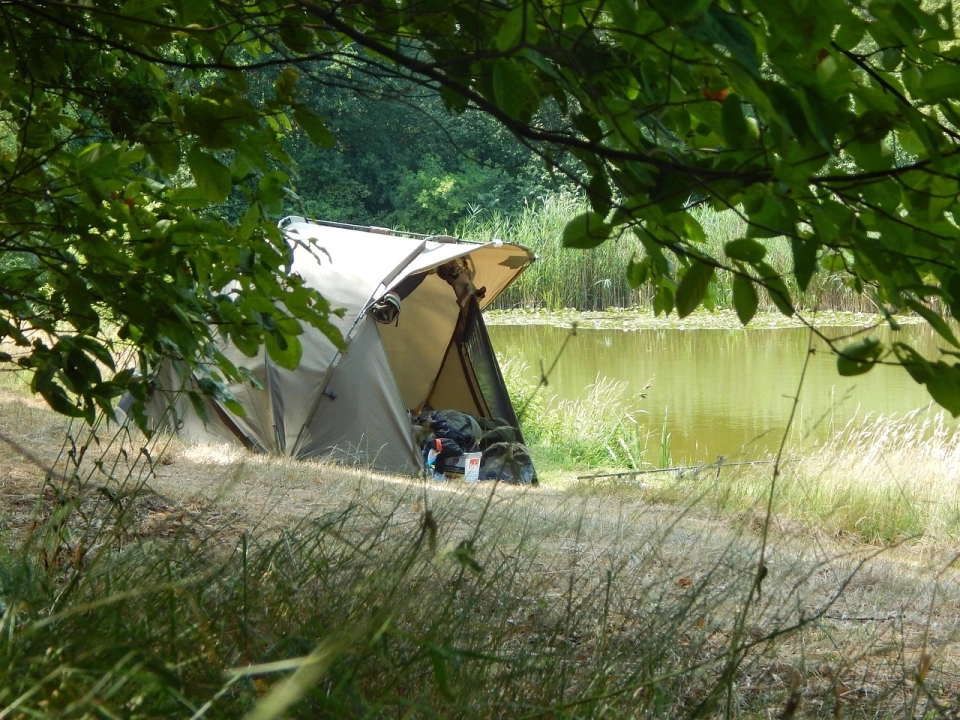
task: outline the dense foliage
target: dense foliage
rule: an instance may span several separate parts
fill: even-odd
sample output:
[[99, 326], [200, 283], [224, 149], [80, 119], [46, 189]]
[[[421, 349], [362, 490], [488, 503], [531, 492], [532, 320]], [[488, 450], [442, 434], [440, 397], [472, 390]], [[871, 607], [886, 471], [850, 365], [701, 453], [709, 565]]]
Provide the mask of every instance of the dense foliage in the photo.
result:
[[[334, 138], [333, 148], [316, 148], [301, 134], [291, 139], [296, 170], [295, 189], [301, 202], [292, 206], [309, 217], [365, 225], [371, 224], [415, 231], [452, 232], [458, 220], [497, 213], [512, 215], [522, 211], [529, 199], [552, 195], [563, 183], [561, 178], [551, 178], [540, 160], [490, 116], [478, 112], [446, 113], [438, 96], [408, 81], [374, 82], [348, 72], [341, 64], [327, 63], [310, 66], [302, 84], [302, 101], [327, 119]], [[331, 82], [341, 78], [350, 87], [342, 87]]]
[[[489, 141], [459, 135], [466, 156], [489, 162], [497, 135], [507, 131], [540, 156], [549, 172], [583, 186], [592, 207], [569, 223], [562, 236], [567, 247], [588, 248], [634, 235], [644, 248], [626, 268], [633, 285], [651, 285], [657, 311], [688, 314], [705, 301], [718, 268], [734, 272], [733, 302], [744, 323], [756, 313], [760, 287], [784, 313], [793, 314], [795, 294], [766, 258], [766, 238], [789, 239], [796, 287], [805, 290], [818, 265], [841, 271], [884, 310], [910, 310], [924, 316], [941, 334], [951, 360], [960, 346], [942, 313], [960, 313], [960, 273], [956, 259], [960, 77], [953, 5], [931, 0], [800, 0], [765, 4], [750, 0], [447, 2], [172, 2], [53, 3], [11, 0], [0, 6], [5, 28], [0, 85], [3, 155], [0, 332], [22, 348], [0, 359], [33, 371], [34, 388], [62, 412], [88, 417], [130, 380], [127, 374], [104, 380], [97, 362], [112, 366], [108, 326], [139, 347], [144, 372], [158, 353], [204, 359], [232, 378], [241, 374], [212, 349], [208, 319], [245, 350], [264, 342], [280, 363], [295, 364], [302, 321], [326, 329], [327, 306], [284, 269], [285, 247], [273, 224], [294, 184], [294, 165], [283, 135], [301, 131], [320, 147], [337, 147], [333, 129], [349, 139], [354, 116], [377, 108], [363, 96], [416, 91], [430, 97], [412, 115], [390, 114], [372, 136], [350, 139], [354, 155], [314, 155], [299, 168], [300, 201], [324, 215], [353, 218], [376, 202], [384, 217], [405, 224], [408, 208], [423, 208], [420, 220], [439, 223], [463, 206], [444, 176], [451, 160], [427, 149], [418, 110], [440, 101], [455, 117], [478, 113], [492, 121]], [[852, 375], [889, 360], [900, 362], [948, 409], [960, 414], [960, 368], [950, 360], [924, 358], [902, 342], [886, 348], [869, 336], [842, 351], [838, 369]], [[468, 191], [477, 207], [509, 187], [521, 192], [543, 180], [522, 159], [474, 167]], [[717, 253], [705, 247], [703, 229], [691, 211], [699, 204], [742, 216], [748, 230]], [[396, 178], [374, 166], [379, 141], [407, 145], [415, 172]], [[337, 164], [362, 165], [379, 184], [352, 185]], [[307, 102], [312, 80], [329, 87], [322, 103]], [[210, 374], [205, 389], [220, 392], [219, 375]]]

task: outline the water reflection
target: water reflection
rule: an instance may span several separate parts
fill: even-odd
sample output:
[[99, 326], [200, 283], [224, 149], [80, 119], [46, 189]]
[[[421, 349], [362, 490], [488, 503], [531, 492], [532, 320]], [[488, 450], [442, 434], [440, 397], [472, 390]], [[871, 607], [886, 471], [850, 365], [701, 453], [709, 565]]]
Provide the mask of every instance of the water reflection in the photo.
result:
[[[671, 437], [671, 453], [675, 462], [713, 461], [720, 454], [729, 460], [754, 458], [777, 446], [788, 419], [810, 342], [810, 333], [803, 329], [672, 330], [618, 331], [580, 329], [571, 340], [550, 379], [548, 393], [561, 398], [580, 398], [585, 387], [601, 376], [627, 383], [626, 393], [638, 393], [652, 379], [646, 399], [638, 401], [658, 439], [665, 417]], [[899, 367], [879, 367], [860, 377], [844, 378], [837, 375], [835, 359], [817, 339], [800, 395], [800, 404], [792, 442], [815, 440], [854, 416], [868, 413], [899, 414], [931, 405], [928, 394]], [[529, 365], [532, 382], [537, 380], [541, 363], [551, 364], [570, 330], [545, 326], [496, 326], [489, 329], [495, 347], [502, 358], [517, 358]], [[912, 344], [930, 357], [938, 345], [934, 334], [924, 325], [909, 325], [896, 332], [896, 339]], [[833, 328], [830, 337], [838, 337], [854, 332], [854, 328]], [[877, 333], [885, 340], [892, 339], [891, 331], [885, 327]]]

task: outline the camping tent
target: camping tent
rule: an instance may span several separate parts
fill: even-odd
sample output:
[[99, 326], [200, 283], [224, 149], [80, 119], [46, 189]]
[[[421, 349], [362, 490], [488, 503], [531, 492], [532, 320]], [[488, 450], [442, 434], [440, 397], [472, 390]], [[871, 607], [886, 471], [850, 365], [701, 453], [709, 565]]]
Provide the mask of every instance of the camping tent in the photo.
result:
[[[148, 418], [194, 440], [231, 440], [260, 451], [303, 458], [323, 456], [395, 472], [418, 472], [423, 462], [412, 418], [425, 409], [453, 409], [484, 418], [500, 418], [518, 426], [480, 311], [513, 282], [535, 257], [528, 249], [504, 242], [466, 243], [447, 237], [414, 236], [380, 229], [338, 225], [290, 217], [279, 224], [291, 247], [292, 269], [336, 307], [345, 309], [342, 319], [331, 315], [347, 346], [343, 353], [319, 331], [305, 326], [302, 361], [294, 371], [278, 367], [263, 350], [253, 359], [226, 344], [223, 351], [237, 364], [248, 368], [262, 388], [250, 383], [229, 387], [246, 412], [240, 417], [209, 396], [202, 399], [207, 408], [206, 423], [195, 413], [185, 391], [196, 386], [196, 376], [183, 377], [173, 362], [159, 369], [147, 408]], [[399, 314], [386, 322], [375, 310], [399, 299]]]

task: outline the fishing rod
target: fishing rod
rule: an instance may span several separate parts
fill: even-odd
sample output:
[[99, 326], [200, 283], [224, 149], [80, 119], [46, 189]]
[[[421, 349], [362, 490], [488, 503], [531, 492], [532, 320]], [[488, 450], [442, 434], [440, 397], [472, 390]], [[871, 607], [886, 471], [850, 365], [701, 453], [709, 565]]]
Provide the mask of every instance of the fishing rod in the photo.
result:
[[[655, 469], [637, 470], [585, 475], [579, 475], [576, 479], [590, 479], [620, 477], [665, 473], [675, 473], [684, 474], [688, 472], [694, 475], [699, 474], [702, 470], [716, 468], [718, 477], [720, 470], [724, 467], [731, 467], [768, 464], [774, 464], [776, 460], [766, 460], [727, 462], [720, 456], [716, 462], [708, 464], [689, 465]], [[782, 460], [780, 464], [793, 461], [791, 460]]]

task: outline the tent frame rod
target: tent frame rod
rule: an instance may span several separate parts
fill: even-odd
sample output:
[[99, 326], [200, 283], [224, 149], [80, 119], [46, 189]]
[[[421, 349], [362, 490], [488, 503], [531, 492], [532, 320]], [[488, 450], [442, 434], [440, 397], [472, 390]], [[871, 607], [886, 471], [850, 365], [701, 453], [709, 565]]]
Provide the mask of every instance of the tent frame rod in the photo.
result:
[[287, 225], [295, 221], [302, 221], [323, 226], [354, 230], [377, 234], [389, 235], [413, 239], [431, 240], [441, 242], [476, 245], [483, 245], [485, 242], [464, 239], [446, 235], [426, 234], [399, 230], [378, 226], [367, 226], [323, 220], [298, 216], [287, 216], [279, 221], [279, 227], [282, 229]]

